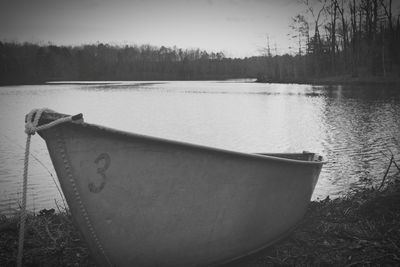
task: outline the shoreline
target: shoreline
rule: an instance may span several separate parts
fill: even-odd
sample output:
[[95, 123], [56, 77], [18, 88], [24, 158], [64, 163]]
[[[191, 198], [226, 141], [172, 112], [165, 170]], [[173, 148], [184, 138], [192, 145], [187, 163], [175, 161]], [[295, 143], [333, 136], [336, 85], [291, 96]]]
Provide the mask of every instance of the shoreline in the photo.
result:
[[[369, 85], [391, 85], [400, 86], [400, 76], [396, 76], [392, 75], [384, 77], [385, 76], [365, 76], [353, 77], [350, 75], [340, 75], [336, 76], [331, 76], [315, 78], [293, 79], [268, 79], [264, 77], [262, 78], [231, 78], [211, 79], [213, 80], [205, 79], [197, 79], [179, 80], [175, 79], [165, 80], [124, 80], [124, 82], [141, 82], [182, 81], [223, 81], [247, 79], [253, 79], [255, 83], [267, 83], [290, 84], [306, 84], [320, 86], [350, 85], [362, 86]], [[41, 85], [51, 85], [86, 84], [100, 84], [120, 82], [122, 80], [85, 80], [63, 81], [53, 81], [27, 81], [19, 83], [18, 82], [12, 83], [0, 83], [0, 87], [9, 86]]]
[[[400, 190], [400, 177], [398, 172], [397, 176], [386, 178], [384, 189], [365, 188], [350, 193], [345, 197], [315, 201], [311, 201], [305, 216], [288, 236], [268, 248], [225, 265], [226, 267], [253, 266], [346, 266], [375, 265], [396, 266], [400, 265]], [[27, 218], [24, 251], [24, 266], [38, 265], [43, 266], [95, 266], [84, 241], [80, 237], [79, 233], [74, 226], [68, 211], [42, 210], [37, 214], [31, 214]], [[16, 217], [10, 218], [0, 215], [0, 266], [15, 266], [18, 243], [18, 221]]]
[[374, 85], [387, 85], [387, 86], [391, 85], [400, 86], [400, 76], [365, 76], [353, 77], [350, 75], [340, 75], [336, 76], [332, 76], [315, 78], [295, 79], [285, 79], [279, 80], [269, 79], [271, 80], [265, 78], [257, 79], [256, 82], [261, 83], [286, 83], [303, 84], [307, 84], [319, 86], [325, 86], [344, 85], [342, 86], [351, 85], [359, 86]]

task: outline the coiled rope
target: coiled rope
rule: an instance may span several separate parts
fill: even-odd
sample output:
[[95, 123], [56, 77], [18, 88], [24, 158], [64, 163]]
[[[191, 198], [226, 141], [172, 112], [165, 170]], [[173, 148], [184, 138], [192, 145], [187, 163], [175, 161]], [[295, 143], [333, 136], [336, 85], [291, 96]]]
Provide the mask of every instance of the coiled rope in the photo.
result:
[[28, 113], [26, 117], [25, 132], [27, 135], [25, 150], [24, 164], [23, 181], [22, 206], [21, 205], [20, 219], [19, 240], [17, 260], [17, 266], [20, 267], [22, 266], [23, 251], [24, 235], [25, 231], [26, 211], [27, 186], [27, 182], [29, 159], [31, 138], [36, 132], [48, 129], [55, 126], [66, 122], [70, 122], [75, 121], [81, 118], [81, 114], [73, 116], [62, 117], [47, 124], [42, 125], [38, 126], [38, 124], [43, 112], [55, 112], [51, 110], [46, 108], [42, 108], [40, 109], [34, 109]]

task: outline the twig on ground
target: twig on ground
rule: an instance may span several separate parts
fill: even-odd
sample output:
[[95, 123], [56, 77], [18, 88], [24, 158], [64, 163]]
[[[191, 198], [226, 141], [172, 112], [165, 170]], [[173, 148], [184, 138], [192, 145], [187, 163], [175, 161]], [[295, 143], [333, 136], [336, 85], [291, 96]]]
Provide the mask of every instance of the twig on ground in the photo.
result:
[[387, 176], [389, 172], [391, 166], [393, 162], [394, 157], [392, 153], [391, 159], [390, 157], [390, 162], [386, 170], [385, 174], [379, 187], [378, 190], [382, 190], [381, 189], [383, 186]]

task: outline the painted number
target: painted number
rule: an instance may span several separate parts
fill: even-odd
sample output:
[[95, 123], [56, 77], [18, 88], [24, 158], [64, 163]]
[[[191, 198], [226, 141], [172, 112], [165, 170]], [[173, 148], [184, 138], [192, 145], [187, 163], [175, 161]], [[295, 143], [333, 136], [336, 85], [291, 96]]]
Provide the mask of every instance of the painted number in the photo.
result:
[[109, 167], [110, 165], [110, 156], [106, 153], [101, 153], [94, 161], [94, 163], [98, 166], [97, 171], [97, 172], [100, 176], [100, 184], [97, 185], [91, 181], [88, 185], [90, 192], [94, 193], [98, 193], [104, 188], [106, 181], [107, 178], [105, 172]]

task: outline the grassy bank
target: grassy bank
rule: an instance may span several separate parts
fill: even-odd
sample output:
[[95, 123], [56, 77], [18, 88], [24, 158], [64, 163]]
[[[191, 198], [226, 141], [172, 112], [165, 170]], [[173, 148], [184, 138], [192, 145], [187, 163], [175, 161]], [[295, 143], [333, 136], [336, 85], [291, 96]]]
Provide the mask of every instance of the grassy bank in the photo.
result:
[[[266, 250], [262, 251], [230, 264], [227, 266], [380, 266], [400, 266], [400, 184], [399, 177], [392, 177], [381, 190], [368, 188], [350, 193], [346, 197], [332, 200], [328, 199], [311, 203], [305, 217], [291, 235]], [[80, 239], [80, 235], [73, 226], [70, 215], [64, 212], [56, 212], [52, 210], [43, 210], [38, 214], [28, 216], [25, 241], [24, 260], [25, 266], [95, 266], [84, 242]], [[18, 242], [18, 224], [16, 218], [7, 218], [3, 216], [0, 220], [0, 266], [15, 266]]]
[[[64, 212], [55, 213], [54, 209], [42, 210], [37, 214], [29, 214], [27, 218], [24, 246], [24, 266], [94, 266], [93, 262], [90, 258], [86, 244], [82, 241], [79, 233], [74, 226], [70, 215]], [[7, 218], [3, 215], [0, 219], [0, 266], [16, 266], [16, 260], [18, 248], [18, 218]]]
[[230, 265], [231, 267], [236, 266], [400, 266], [400, 181], [392, 181], [384, 190], [370, 189], [365, 189], [354, 192], [345, 197], [332, 200], [328, 198], [318, 202], [311, 202], [308, 210], [304, 218], [292, 234], [268, 249]]

